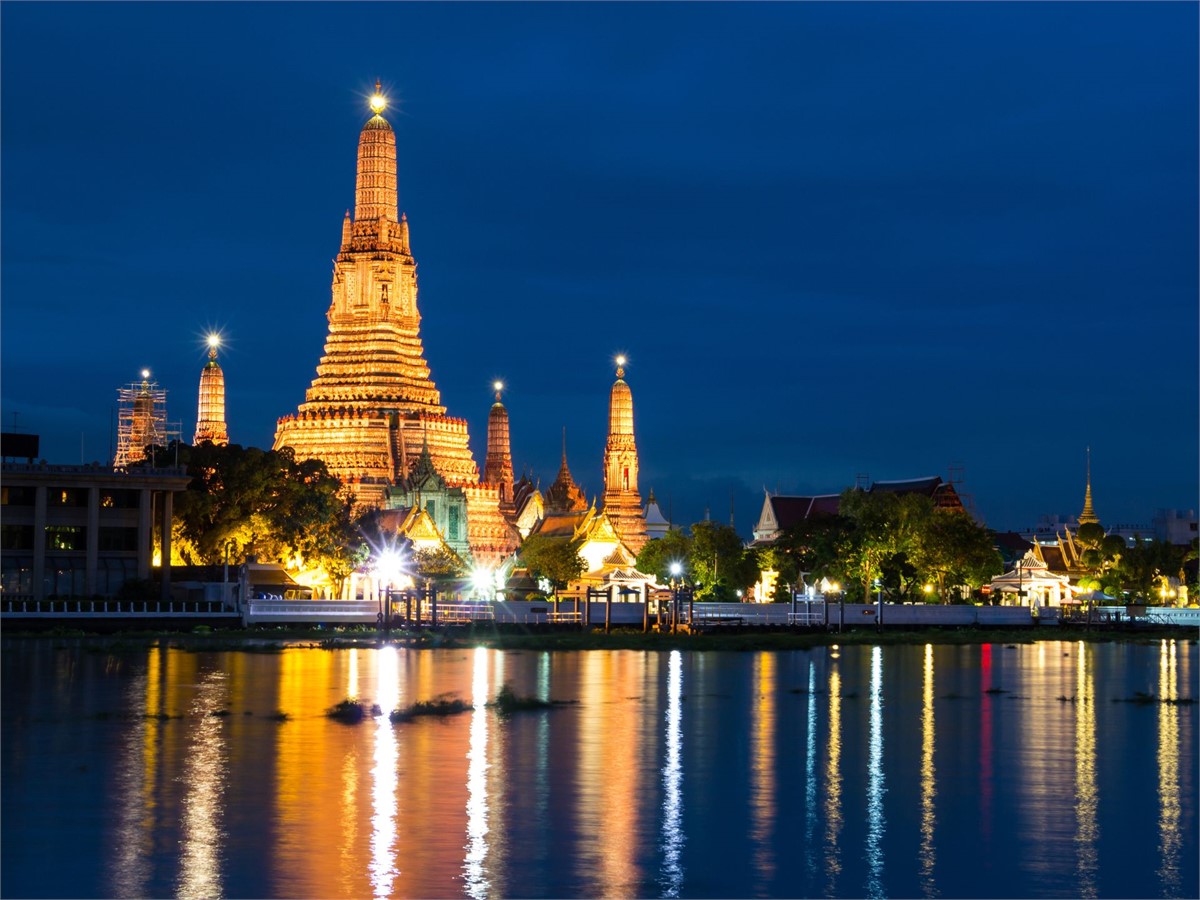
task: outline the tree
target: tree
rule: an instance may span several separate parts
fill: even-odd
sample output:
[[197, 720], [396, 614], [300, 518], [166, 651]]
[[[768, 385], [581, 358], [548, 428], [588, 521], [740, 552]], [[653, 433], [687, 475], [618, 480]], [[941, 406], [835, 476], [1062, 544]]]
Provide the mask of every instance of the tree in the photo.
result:
[[1157, 540], [1144, 542], [1135, 536], [1134, 545], [1123, 552], [1116, 568], [1122, 590], [1129, 592], [1135, 599], [1158, 600], [1155, 584], [1156, 580], [1179, 575], [1188, 554], [1188, 547]]
[[642, 573], [655, 576], [660, 582], [666, 583], [672, 576], [669, 568], [674, 561], [683, 565], [685, 577], [691, 577], [690, 562], [693, 540], [680, 529], [672, 529], [663, 536], [649, 541], [643, 546], [636, 559], [636, 568]]
[[335, 584], [354, 569], [363, 544], [352, 520], [352, 500], [340, 481], [318, 460], [296, 462], [290, 449], [269, 451], [233, 444], [221, 446], [206, 442], [195, 447], [177, 442], [166, 449], [192, 477], [187, 489], [175, 497], [172, 539], [172, 562], [186, 564], [214, 564], [250, 556], [265, 561], [322, 568]]
[[902, 494], [880, 491], [868, 492], [853, 488], [843, 492], [840, 498], [839, 513], [846, 517], [852, 526], [842, 550], [849, 575], [861, 582], [864, 602], [869, 602], [871, 585], [875, 578], [882, 578], [884, 563], [901, 552], [907, 553], [934, 509], [929, 498], [916, 494]]
[[1003, 571], [1003, 563], [990, 532], [961, 510], [933, 509], [915, 542], [913, 556], [914, 562], [925, 577], [937, 579], [939, 597], [945, 602], [947, 580], [954, 584], [966, 584], [975, 590]]
[[803, 573], [810, 577], [809, 583], [816, 583], [825, 578], [836, 583], [847, 579], [847, 566], [845, 561], [853, 525], [848, 518], [835, 514], [818, 514], [799, 522], [785, 530], [772, 547], [775, 565], [780, 573], [780, 581], [788, 585], [795, 584]]
[[690, 563], [691, 576], [700, 584], [696, 599], [711, 600], [735, 600], [734, 590], [746, 590], [757, 578], [758, 572], [754, 557], [746, 554], [742, 541], [733, 527], [706, 521], [693, 524]]
[[566, 540], [533, 534], [520, 546], [519, 555], [522, 562], [536, 578], [543, 578], [551, 582], [556, 595], [560, 588], [566, 587], [569, 582], [580, 577], [585, 569], [585, 563], [578, 553], [583, 543], [581, 538]]

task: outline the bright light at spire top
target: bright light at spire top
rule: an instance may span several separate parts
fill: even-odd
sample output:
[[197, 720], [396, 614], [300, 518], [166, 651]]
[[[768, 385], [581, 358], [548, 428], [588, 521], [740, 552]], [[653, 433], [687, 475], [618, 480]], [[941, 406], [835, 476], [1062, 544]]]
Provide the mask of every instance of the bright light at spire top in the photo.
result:
[[504, 385], [502, 381], [498, 380], [495, 381], [493, 386], [494, 390], [498, 392], [504, 390]]
[[207, 343], [210, 348], [216, 348], [220, 346], [221, 340], [220, 335], [214, 333], [207, 336]]
[[618, 366], [623, 367], [626, 365], [626, 357], [623, 355], [618, 355], [615, 361]]
[[378, 79], [375, 86], [375, 92], [371, 97], [369, 101], [370, 107], [374, 113], [379, 114], [386, 108], [386, 100], [381, 91], [381, 85]]

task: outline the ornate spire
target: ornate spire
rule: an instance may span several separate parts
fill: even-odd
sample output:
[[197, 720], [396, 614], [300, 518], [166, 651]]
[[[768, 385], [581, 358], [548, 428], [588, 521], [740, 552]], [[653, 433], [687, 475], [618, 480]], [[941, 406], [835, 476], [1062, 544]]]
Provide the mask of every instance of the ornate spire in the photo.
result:
[[587, 502], [584, 492], [574, 481], [568, 468], [566, 452], [566, 430], [564, 426], [563, 431], [563, 448], [561, 465], [556, 480], [547, 490], [544, 496], [544, 505], [546, 510], [550, 512], [579, 512], [587, 509]]
[[1100, 520], [1094, 511], [1092, 497], [1090, 478], [1090, 445], [1087, 450], [1086, 486], [1084, 506], [1082, 511], [1078, 518], [1079, 525], [1088, 524], [1098, 524]]
[[200, 376], [197, 421], [193, 444], [199, 444], [206, 441], [219, 445], [225, 445], [229, 443], [225, 414], [225, 389], [223, 372], [216, 360], [220, 339], [220, 335], [212, 334], [207, 339], [209, 361], [204, 367]]
[[364, 125], [359, 137], [354, 221], [373, 221], [382, 218], [393, 222], [398, 220], [396, 152], [395, 135], [389, 123], [379, 114], [387, 105], [377, 80], [375, 93], [369, 102], [374, 114]]
[[489, 413], [487, 450], [485, 460], [484, 481], [498, 486], [500, 493], [500, 506], [503, 513], [515, 513], [514, 497], [513, 470], [511, 457], [509, 419], [507, 411], [501, 401], [501, 396], [504, 385], [500, 380], [493, 383], [496, 400]]
[[632, 394], [624, 379], [625, 356], [617, 356], [617, 377], [610, 392], [609, 430], [604, 457], [605, 484], [603, 498], [604, 510], [618, 535], [635, 555], [647, 540], [645, 517], [637, 484], [639, 466], [634, 431]]

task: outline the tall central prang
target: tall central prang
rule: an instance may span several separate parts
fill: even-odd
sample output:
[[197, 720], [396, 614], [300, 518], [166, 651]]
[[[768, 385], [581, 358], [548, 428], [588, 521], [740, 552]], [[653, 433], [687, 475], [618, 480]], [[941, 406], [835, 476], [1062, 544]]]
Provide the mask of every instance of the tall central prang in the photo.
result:
[[468, 496], [468, 531], [473, 551], [487, 555], [487, 546], [500, 537], [499, 488], [479, 484], [479, 472], [470, 450], [467, 421], [447, 416], [423, 355], [415, 260], [411, 252], [407, 216], [398, 213], [396, 134], [381, 114], [387, 104], [377, 84], [369, 105], [374, 113], [359, 135], [354, 215], [347, 211], [342, 224], [341, 244], [334, 263], [328, 333], [316, 376], [296, 414], [278, 419], [274, 448], [291, 447], [298, 459], [317, 458], [353, 489], [358, 503], [371, 507], [384, 504], [389, 486], [403, 481], [426, 449], [438, 473], [450, 484], [463, 486]]

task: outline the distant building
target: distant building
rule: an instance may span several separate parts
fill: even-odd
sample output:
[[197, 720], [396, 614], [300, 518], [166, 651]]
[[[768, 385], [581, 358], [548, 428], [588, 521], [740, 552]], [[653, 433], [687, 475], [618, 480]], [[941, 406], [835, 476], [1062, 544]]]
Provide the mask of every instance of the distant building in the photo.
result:
[[[772, 544], [789, 528], [805, 520], [821, 515], [836, 515], [840, 507], [840, 493], [805, 496], [786, 496], [766, 492], [759, 518], [753, 529], [752, 547]], [[882, 492], [902, 494], [914, 494], [929, 497], [936, 508], [966, 511], [953, 482], [943, 481], [938, 475], [914, 479], [877, 481], [864, 488], [868, 492]]]
[[[51, 597], [114, 597], [127, 581], [150, 578], [153, 559], [153, 529], [157, 527], [163, 560], [170, 561], [173, 495], [186, 489], [191, 479], [180, 468], [154, 469], [135, 467], [123, 471], [96, 464], [88, 466], [6, 463], [2, 465], [0, 544], [0, 590], [6, 598], [45, 599]], [[171, 566], [162, 565], [162, 598], [169, 598]]]
[[1156, 513], [1153, 520], [1153, 534], [1156, 539], [1179, 545], [1190, 545], [1198, 536], [1198, 523], [1196, 510], [1192, 509], [1185, 510], [1175, 509], [1159, 509]]

